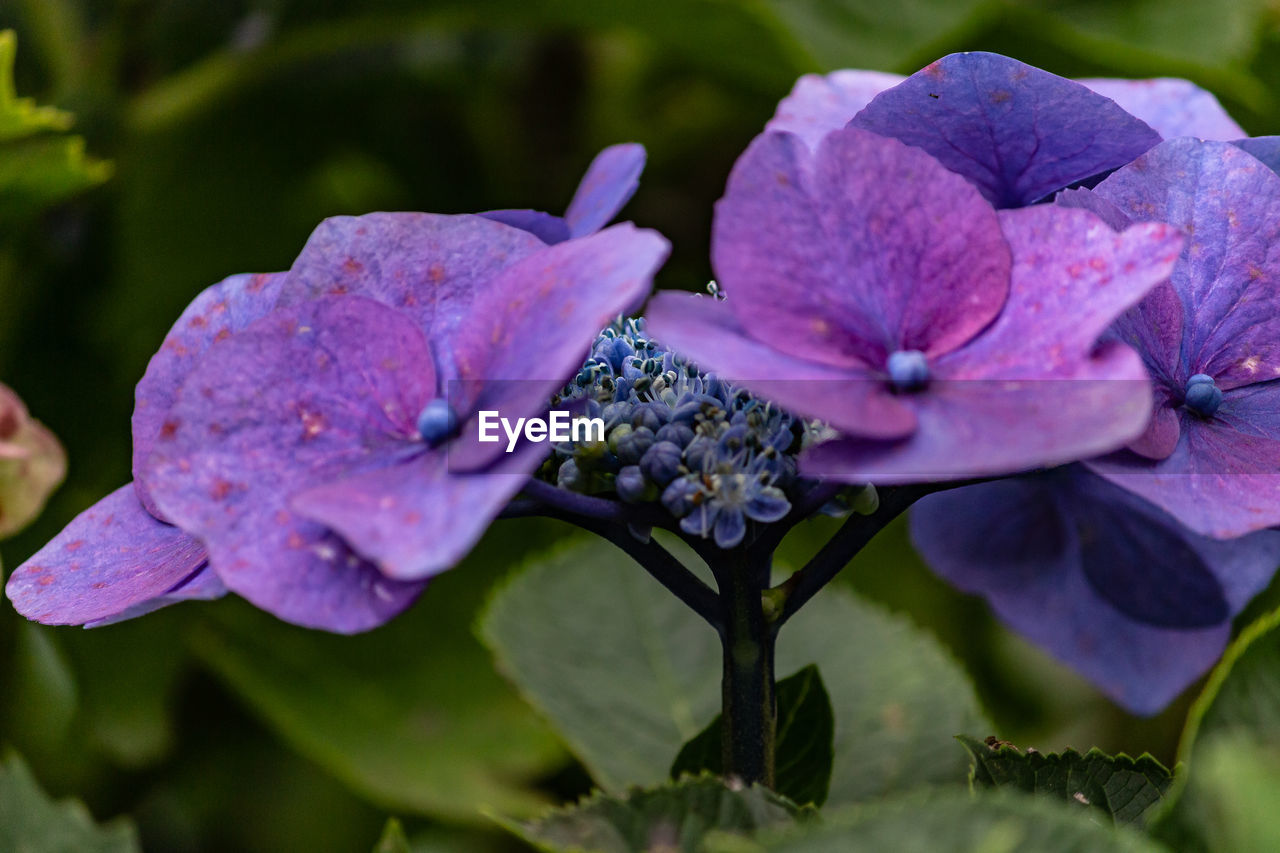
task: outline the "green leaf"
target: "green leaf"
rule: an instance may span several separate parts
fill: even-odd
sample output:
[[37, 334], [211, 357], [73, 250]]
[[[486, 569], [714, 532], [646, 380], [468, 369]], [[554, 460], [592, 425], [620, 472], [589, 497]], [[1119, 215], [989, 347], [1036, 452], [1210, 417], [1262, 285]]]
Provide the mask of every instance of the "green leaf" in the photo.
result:
[[120, 819], [98, 826], [81, 803], [74, 801], [52, 801], [40, 788], [23, 761], [16, 755], [11, 755], [0, 763], [0, 850], [27, 853], [131, 853], [140, 850], [134, 829], [127, 820]]
[[[721, 648], [716, 633], [641, 570], [606, 543], [588, 542], [556, 553], [523, 569], [497, 594], [482, 619], [480, 631], [504, 670], [554, 725], [605, 791], [620, 793], [628, 784], [655, 785], [665, 780], [680, 748], [710, 723], [720, 709]], [[946, 748], [957, 731], [987, 728], [964, 674], [930, 637], [903, 621], [834, 587], [817, 596], [782, 630], [777, 651], [777, 672], [787, 675], [813, 663], [821, 669], [835, 717], [834, 762], [827, 805], [856, 801], [935, 782], [962, 782], [968, 769], [964, 755]]]
[[1181, 848], [1218, 850], [1277, 848], [1233, 846], [1238, 839], [1280, 836], [1280, 817], [1273, 808], [1265, 808], [1241, 818], [1240, 813], [1248, 802], [1280, 803], [1280, 704], [1280, 610], [1253, 622], [1230, 646], [1189, 713], [1180, 749], [1181, 769], [1178, 775], [1180, 788], [1158, 818], [1157, 831], [1163, 837], [1177, 839]]
[[388, 819], [381, 836], [372, 853], [411, 853], [410, 845], [399, 820], [393, 817]]
[[30, 98], [18, 98], [14, 84], [13, 67], [16, 54], [16, 36], [13, 31], [0, 31], [0, 224], [18, 221], [37, 212], [44, 207], [106, 180], [111, 170], [109, 164], [85, 156], [83, 138], [57, 135], [72, 124], [72, 115], [53, 108], [37, 106]]
[[502, 822], [505, 827], [527, 842], [544, 851], [591, 851], [595, 853], [646, 853], [650, 851], [693, 851], [701, 849], [702, 839], [713, 830], [747, 832], [792, 821], [809, 813], [761, 786], [731, 789], [718, 778], [703, 776], [649, 789], [633, 788], [620, 798], [599, 794], [568, 808], [557, 810], [529, 823]]
[[1060, 754], [1045, 754], [1030, 749], [1025, 753], [1009, 743], [985, 741], [962, 735], [957, 737], [972, 757], [972, 778], [976, 784], [988, 787], [1008, 787], [1102, 810], [1119, 823], [1140, 823], [1153, 806], [1161, 800], [1173, 782], [1172, 773], [1151, 756], [1146, 753], [1136, 759], [1123, 754], [1110, 756], [1096, 748], [1083, 755], [1069, 748]]
[[[820, 806], [826, 801], [833, 763], [834, 718], [829, 697], [816, 665], [810, 665], [791, 676], [778, 681], [776, 687], [778, 711], [776, 791], [796, 803]], [[696, 775], [705, 770], [723, 776], [721, 741], [722, 735], [722, 716], [718, 714], [711, 724], [682, 748], [671, 768], [671, 777], [676, 780], [683, 774]]]
[[546, 806], [546, 799], [533, 789], [533, 781], [562, 763], [565, 756], [553, 734], [494, 671], [488, 655], [469, 630], [489, 584], [529, 545], [546, 544], [550, 530], [538, 521], [504, 522], [501, 538], [489, 536], [463, 564], [435, 579], [416, 606], [381, 629], [356, 637], [335, 636], [288, 626], [237, 602], [229, 602], [193, 639], [198, 654], [259, 714], [298, 750], [332, 772], [352, 788], [388, 810], [425, 814], [458, 821], [482, 822], [481, 808], [529, 817]]
[[764, 0], [763, 6], [767, 7], [814, 59], [823, 71], [843, 68], [916, 70], [913, 64], [934, 59], [932, 45], [965, 28], [976, 26], [984, 17], [982, 12], [993, 5], [987, 0], [901, 0], [894, 4], [892, 13], [888, 13], [883, 0]]
[[1131, 829], [1101, 825], [1091, 820], [1085, 812], [1069, 809], [1057, 803], [1009, 791], [992, 791], [976, 797], [962, 791], [941, 791], [895, 798], [841, 812], [824, 812], [822, 821], [762, 832], [754, 839], [719, 834], [709, 837], [706, 849], [711, 853], [878, 853], [1019, 853], [1026, 850], [1041, 853], [1154, 853], [1163, 849]]

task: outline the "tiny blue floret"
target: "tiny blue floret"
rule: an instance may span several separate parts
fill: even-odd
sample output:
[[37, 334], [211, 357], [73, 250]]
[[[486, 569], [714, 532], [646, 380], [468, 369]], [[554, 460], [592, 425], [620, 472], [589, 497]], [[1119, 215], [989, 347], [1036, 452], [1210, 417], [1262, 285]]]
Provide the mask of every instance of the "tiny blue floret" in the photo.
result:
[[1188, 381], [1184, 398], [1184, 405], [1190, 410], [1204, 417], [1210, 417], [1214, 415], [1221, 405], [1223, 398], [1223, 392], [1217, 387], [1213, 378], [1205, 374], [1195, 374]]
[[928, 364], [925, 354], [918, 350], [899, 350], [890, 354], [887, 361], [887, 368], [891, 384], [899, 391], [912, 391], [920, 389], [928, 382], [930, 375]]
[[459, 426], [457, 414], [445, 399], [437, 398], [429, 402], [424, 408], [418, 417], [416, 426], [423, 440], [431, 447], [436, 447], [457, 433]]

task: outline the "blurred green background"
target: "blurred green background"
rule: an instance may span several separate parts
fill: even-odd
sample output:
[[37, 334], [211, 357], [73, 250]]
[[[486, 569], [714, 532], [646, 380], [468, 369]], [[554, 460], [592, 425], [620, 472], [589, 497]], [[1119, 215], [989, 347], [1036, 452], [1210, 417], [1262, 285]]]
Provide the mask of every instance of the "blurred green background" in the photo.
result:
[[[449, 0], [0, 0], [0, 27], [17, 30], [17, 92], [73, 112], [89, 153], [115, 165], [108, 181], [61, 204], [0, 219], [0, 375], [62, 439], [70, 457], [70, 476], [39, 521], [1, 547], [6, 567], [16, 566], [86, 506], [129, 478], [131, 390], [173, 319], [199, 290], [233, 272], [285, 269], [322, 217], [392, 208], [465, 213], [501, 206], [562, 211], [585, 165], [603, 145], [632, 139], [647, 145], [650, 163], [625, 217], [664, 232], [676, 246], [659, 285], [695, 289], [711, 277], [707, 248], [711, 212], [732, 163], [800, 73], [854, 67], [908, 72], [949, 51], [996, 50], [1067, 76], [1185, 76], [1212, 90], [1252, 135], [1280, 132], [1280, 12], [1270, 0], [1138, 0], [741, 0]], [[515, 847], [473, 812], [478, 802], [516, 813], [585, 792], [590, 781], [545, 726], [504, 683], [470, 630], [477, 609], [509, 567], [568, 531], [553, 524], [508, 523], [460, 568], [439, 580], [407, 618], [359, 639], [342, 639], [293, 630], [236, 602], [185, 606], [95, 632], [34, 627], [0, 603], [0, 743], [22, 752], [46, 789], [83, 798], [97, 817], [132, 814], [147, 850], [363, 850], [371, 847], [388, 812], [404, 816], [417, 849], [475, 851]], [[966, 666], [1001, 737], [1043, 749], [1097, 745], [1171, 760], [1186, 700], [1154, 720], [1135, 720], [991, 621], [982, 604], [946, 589], [919, 566], [899, 525], [886, 532], [841, 578], [935, 633]], [[783, 557], [795, 561], [826, 531], [817, 522], [788, 541]]]

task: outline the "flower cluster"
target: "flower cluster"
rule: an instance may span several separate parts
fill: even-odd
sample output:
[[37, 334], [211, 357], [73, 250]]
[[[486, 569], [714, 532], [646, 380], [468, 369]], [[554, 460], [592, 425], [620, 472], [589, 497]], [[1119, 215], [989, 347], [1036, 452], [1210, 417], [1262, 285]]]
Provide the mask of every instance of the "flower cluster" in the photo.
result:
[[564, 488], [587, 493], [612, 492], [627, 503], [660, 502], [688, 534], [712, 538], [720, 548], [731, 548], [743, 541], [748, 521], [767, 523], [780, 520], [791, 509], [789, 495], [797, 484], [795, 459], [810, 429], [804, 422], [741, 389], [699, 370], [677, 353], [665, 349], [647, 334], [643, 318], [621, 319], [601, 332], [581, 370], [554, 401], [558, 404], [581, 402], [587, 416], [604, 420], [605, 441], [560, 444], [544, 467], [544, 476]]
[[[949, 55], [908, 78], [856, 70], [803, 78], [735, 165], [715, 214], [711, 262], [725, 298], [661, 292], [641, 319], [615, 319], [639, 307], [668, 248], [657, 233], [608, 223], [635, 191], [645, 152], [635, 144], [608, 148], [592, 165], [563, 217], [521, 209], [462, 216], [378, 214], [322, 222], [287, 273], [229, 278], [200, 295], [181, 316], [138, 386], [134, 426], [134, 481], [91, 508], [11, 576], [6, 591], [22, 613], [44, 622], [101, 624], [178, 600], [235, 592], [286, 620], [336, 631], [363, 631], [401, 612], [433, 576], [455, 564], [522, 490], [607, 520], [614, 541], [635, 548], [656, 511], [686, 535], [746, 554], [760, 526], [806, 515], [846, 484], [943, 488], [964, 480], [1006, 478], [926, 497], [911, 521], [917, 548], [955, 586], [985, 595], [1003, 618], [1137, 712], [1154, 712], [1213, 662], [1230, 633], [1230, 622], [1280, 563], [1280, 483], [1280, 201], [1280, 143], [1245, 135], [1209, 94], [1183, 81], [1068, 80], [991, 53]], [[505, 453], [476, 434], [481, 411], [534, 418], [554, 405], [603, 421], [605, 436], [546, 447], [526, 441]], [[670, 562], [650, 571], [709, 613], [711, 590], [682, 581]]]

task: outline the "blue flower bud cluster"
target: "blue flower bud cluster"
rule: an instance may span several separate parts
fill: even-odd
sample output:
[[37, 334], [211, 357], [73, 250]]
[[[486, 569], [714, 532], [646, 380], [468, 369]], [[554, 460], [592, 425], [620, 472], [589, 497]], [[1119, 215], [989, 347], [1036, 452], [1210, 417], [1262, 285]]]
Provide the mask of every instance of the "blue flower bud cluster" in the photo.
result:
[[750, 521], [769, 523], [786, 516], [799, 483], [796, 458], [811, 429], [805, 422], [711, 374], [705, 374], [646, 335], [644, 318], [620, 318], [599, 334], [584, 365], [552, 403], [570, 406], [605, 423], [605, 441], [559, 443], [540, 475], [564, 488], [587, 494], [613, 493], [623, 502], [659, 504], [676, 517], [685, 533], [713, 539], [720, 548], [733, 548], [743, 540]]

